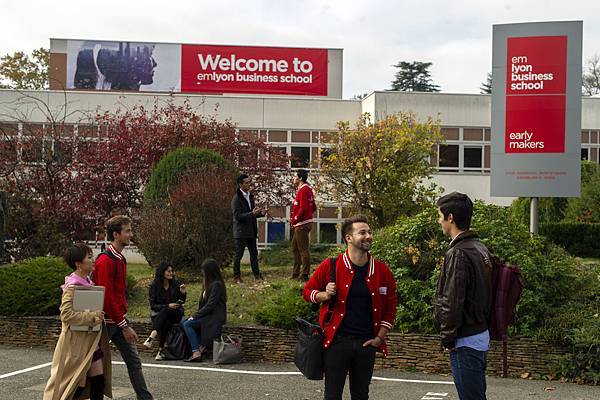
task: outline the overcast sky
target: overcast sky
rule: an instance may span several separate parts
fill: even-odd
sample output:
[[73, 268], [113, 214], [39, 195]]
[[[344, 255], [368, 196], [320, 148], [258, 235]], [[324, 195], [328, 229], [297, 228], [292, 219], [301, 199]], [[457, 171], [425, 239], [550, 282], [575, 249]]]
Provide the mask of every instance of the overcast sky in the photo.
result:
[[28, 52], [37, 47], [49, 47], [49, 38], [92, 39], [209, 44], [262, 45], [332, 48], [344, 48], [344, 98], [371, 91], [389, 89], [395, 70], [393, 65], [400, 60], [432, 62], [431, 72], [434, 82], [441, 86], [443, 92], [458, 93], [479, 93], [479, 88], [491, 66], [491, 45], [492, 25], [499, 23], [562, 20], [584, 20], [584, 61], [596, 53], [600, 54], [600, 0], [442, 0], [355, 1], [351, 0], [258, 1], [246, 0], [180, 1], [130, 0], [75, 1], [65, 0], [58, 2], [0, 0], [1, 19], [0, 54], [22, 50]]

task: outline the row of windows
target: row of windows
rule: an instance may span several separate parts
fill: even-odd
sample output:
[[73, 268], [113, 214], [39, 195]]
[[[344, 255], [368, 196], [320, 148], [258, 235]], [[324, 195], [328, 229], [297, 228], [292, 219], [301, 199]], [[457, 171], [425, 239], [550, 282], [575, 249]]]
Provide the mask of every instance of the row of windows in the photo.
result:
[[[442, 131], [447, 143], [436, 146], [436, 151], [429, 161], [441, 172], [473, 172], [488, 173], [490, 169], [491, 148], [489, 143], [491, 131], [487, 128], [459, 128], [443, 127]], [[330, 153], [330, 148], [327, 144], [331, 138], [331, 132], [323, 131], [263, 130], [239, 129], [240, 138], [259, 135], [276, 149], [291, 157], [291, 168], [317, 168], [319, 158]], [[38, 162], [52, 156], [59, 162], [69, 163], [73, 157], [65, 151], [66, 146], [51, 139], [40, 141], [28, 141], [26, 132], [36, 129], [46, 129], [45, 124], [0, 124], [1, 133], [15, 132], [20, 136], [22, 145], [18, 148], [13, 141], [0, 141], [0, 155], [3, 159], [16, 160], [27, 162]], [[599, 131], [582, 131], [582, 143], [581, 158], [597, 162], [600, 160], [597, 147], [586, 143], [600, 141]], [[68, 125], [63, 128], [67, 140], [74, 134], [95, 141], [103, 130], [97, 126], [81, 125]], [[251, 162], [258, 159], [257, 152], [249, 148], [247, 154], [240, 155], [240, 166], [246, 161]]]

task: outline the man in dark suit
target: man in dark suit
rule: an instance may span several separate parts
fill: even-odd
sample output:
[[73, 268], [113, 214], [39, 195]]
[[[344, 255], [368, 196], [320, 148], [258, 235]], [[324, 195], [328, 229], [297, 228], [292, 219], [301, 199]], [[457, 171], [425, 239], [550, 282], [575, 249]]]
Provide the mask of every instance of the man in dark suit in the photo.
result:
[[234, 280], [237, 283], [241, 282], [240, 261], [243, 255], [245, 249], [247, 246], [250, 256], [251, 266], [255, 279], [260, 280], [264, 280], [259, 270], [258, 261], [257, 238], [258, 234], [257, 219], [266, 215], [267, 209], [260, 208], [256, 207], [254, 196], [250, 191], [251, 185], [251, 180], [248, 175], [242, 174], [237, 179], [238, 189], [232, 199], [231, 204], [231, 208], [233, 216], [233, 232], [236, 245], [236, 250], [233, 263]]

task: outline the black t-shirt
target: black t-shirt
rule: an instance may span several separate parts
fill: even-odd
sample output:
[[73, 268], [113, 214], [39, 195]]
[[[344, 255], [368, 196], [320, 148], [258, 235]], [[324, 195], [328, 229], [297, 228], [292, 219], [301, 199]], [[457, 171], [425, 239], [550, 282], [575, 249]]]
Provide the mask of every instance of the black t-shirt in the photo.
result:
[[347, 303], [346, 312], [338, 331], [341, 334], [367, 338], [373, 338], [373, 332], [372, 300], [370, 291], [366, 282], [366, 277], [368, 272], [369, 262], [360, 267], [353, 264], [354, 276], [352, 280], [346, 302]]

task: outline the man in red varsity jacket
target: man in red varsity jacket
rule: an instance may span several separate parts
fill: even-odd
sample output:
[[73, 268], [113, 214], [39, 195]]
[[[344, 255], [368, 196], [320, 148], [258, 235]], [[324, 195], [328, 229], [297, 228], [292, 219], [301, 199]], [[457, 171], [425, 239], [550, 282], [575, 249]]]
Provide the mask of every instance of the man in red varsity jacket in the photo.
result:
[[136, 393], [137, 399], [150, 400], [154, 398], [147, 388], [136, 343], [139, 338], [132, 327], [128, 325], [127, 316], [126, 285], [126, 260], [122, 253], [125, 246], [129, 245], [132, 235], [131, 220], [128, 216], [118, 215], [109, 219], [106, 225], [107, 235], [110, 242], [105, 251], [100, 254], [96, 260], [93, 279], [96, 284], [105, 287], [104, 308], [109, 338], [117, 347], [127, 367], [131, 383]]
[[[351, 398], [355, 400], [368, 399], [369, 387], [373, 371], [376, 351], [380, 351], [387, 357], [386, 335], [392, 329], [395, 318], [397, 304], [396, 285], [391, 271], [384, 263], [373, 258], [369, 252], [372, 242], [372, 234], [366, 217], [358, 214], [343, 221], [342, 234], [348, 249], [335, 259], [335, 283], [331, 281], [331, 260], [328, 258], [321, 263], [303, 289], [303, 298], [313, 303], [323, 303], [319, 315], [319, 323], [324, 332], [324, 350], [325, 400], [341, 400], [346, 378], [349, 372]], [[333, 302], [333, 312], [328, 320], [328, 302]]]
[[[290, 225], [293, 230], [292, 247], [294, 258], [293, 270], [291, 278], [307, 281], [310, 274], [309, 234], [311, 230], [315, 206], [313, 190], [307, 183], [308, 173], [305, 169], [299, 169], [294, 176], [293, 181], [294, 185], [297, 189], [291, 212]], [[300, 266], [302, 266], [302, 270], [300, 272]]]

